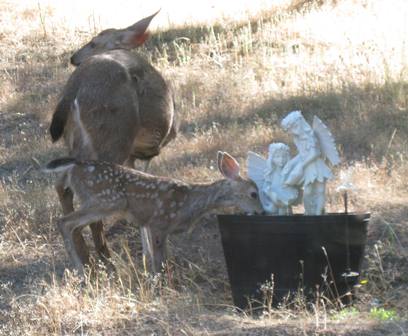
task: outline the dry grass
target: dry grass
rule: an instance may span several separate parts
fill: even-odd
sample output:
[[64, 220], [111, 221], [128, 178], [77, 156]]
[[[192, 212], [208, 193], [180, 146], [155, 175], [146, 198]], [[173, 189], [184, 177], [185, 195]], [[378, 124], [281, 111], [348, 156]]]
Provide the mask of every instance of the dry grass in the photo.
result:
[[[144, 275], [136, 229], [124, 228], [121, 234], [112, 233], [109, 238], [116, 253], [114, 260], [119, 271], [113, 280], [102, 271], [84, 287], [65, 268], [67, 264], [62, 242], [52, 222], [61, 213], [52, 185], [52, 179], [39, 173], [33, 159], [43, 163], [65, 152], [61, 145], [51, 145], [46, 129], [58, 95], [72, 70], [67, 64], [70, 54], [96, 31], [111, 26], [121, 26], [121, 20], [133, 21], [130, 8], [137, 8], [147, 15], [155, 9], [141, 3], [121, 1], [118, 17], [110, 15], [112, 6], [96, 6], [98, 13], [88, 4], [81, 14], [70, 5], [43, 1], [10, 1], [0, 1], [0, 82], [0, 271], [0, 333], [7, 335], [80, 334], [99, 335], [382, 335], [405, 335], [407, 312], [408, 205], [407, 161], [408, 125], [407, 36], [408, 6], [404, 0], [387, 1], [327, 0], [282, 1], [271, 7], [262, 2], [240, 3], [240, 15], [235, 8], [228, 17], [227, 5], [219, 4], [223, 12], [217, 12], [217, 6], [210, 10], [211, 18], [181, 2], [162, 9], [156, 31], [141, 51], [175, 84], [182, 133], [151, 166], [152, 173], [174, 176], [189, 181], [207, 181], [217, 178], [215, 155], [218, 149], [229, 151], [244, 163], [247, 150], [264, 152], [271, 141], [291, 141], [277, 126], [282, 116], [294, 109], [301, 109], [307, 118], [317, 115], [329, 125], [338, 141], [344, 161], [328, 189], [328, 211], [342, 211], [342, 200], [336, 189], [343, 177], [353, 183], [355, 190], [350, 196], [350, 210], [372, 212], [363, 278], [368, 280], [361, 290], [360, 299], [353, 310], [339, 310], [332, 306], [320, 304], [306, 310], [303, 303], [292, 309], [269, 310], [261, 319], [233, 311], [219, 236], [214, 217], [207, 218], [193, 232], [172, 237], [170, 271], [161, 278], [152, 278]], [[373, 307], [395, 312], [399, 319], [382, 321], [371, 312]]]

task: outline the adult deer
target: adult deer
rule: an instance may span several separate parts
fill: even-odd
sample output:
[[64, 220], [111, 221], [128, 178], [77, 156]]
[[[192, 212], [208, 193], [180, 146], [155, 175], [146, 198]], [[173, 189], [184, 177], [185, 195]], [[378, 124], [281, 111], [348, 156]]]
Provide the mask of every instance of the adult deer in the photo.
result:
[[68, 176], [67, 186], [74, 191], [81, 201], [80, 209], [59, 219], [57, 225], [62, 234], [65, 246], [71, 260], [81, 276], [83, 276], [83, 264], [74, 243], [73, 233], [89, 224], [109, 216], [120, 216], [131, 218], [131, 222], [141, 226], [142, 231], [147, 230], [147, 234], [143, 236], [143, 252], [151, 262], [153, 272], [159, 272], [166, 257], [166, 243], [168, 235], [176, 231], [185, 230], [197, 220], [210, 211], [227, 207], [235, 206], [246, 212], [261, 212], [262, 208], [258, 195], [257, 187], [253, 182], [240, 176], [240, 170], [239, 165], [235, 159], [227, 153], [218, 151], [218, 166], [219, 170], [225, 178], [212, 183], [204, 184], [189, 184], [175, 179], [155, 176], [115, 164], [97, 161], [81, 161], [71, 158], [65, 158], [54, 160], [47, 164], [45, 171], [52, 172], [62, 172]]
[[[77, 67], [67, 82], [52, 118], [50, 133], [54, 142], [63, 137], [68, 147], [70, 156], [80, 160], [95, 159], [122, 164], [132, 167], [136, 158], [148, 161], [160, 153], [161, 149], [176, 136], [177, 128], [172, 90], [160, 73], [141, 56], [130, 52], [130, 50], [142, 44], [147, 38], [146, 29], [156, 13], [124, 29], [108, 29], [103, 31], [73, 54], [70, 62]], [[67, 175], [63, 175], [56, 183], [56, 189], [65, 215], [73, 211], [73, 192], [65, 183]], [[95, 246], [100, 256], [109, 258], [109, 251], [105, 241], [102, 222], [95, 222], [91, 227]], [[89, 262], [89, 253], [82, 236], [79, 232], [74, 232], [74, 238], [81, 260], [85, 263]]]

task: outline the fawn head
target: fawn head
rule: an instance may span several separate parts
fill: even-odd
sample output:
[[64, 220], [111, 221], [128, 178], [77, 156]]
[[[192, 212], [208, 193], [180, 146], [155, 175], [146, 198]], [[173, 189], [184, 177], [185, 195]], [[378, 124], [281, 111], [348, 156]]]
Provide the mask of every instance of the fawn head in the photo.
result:
[[152, 19], [159, 12], [157, 12], [147, 17], [124, 29], [107, 29], [101, 32], [90, 41], [72, 55], [71, 60], [71, 64], [77, 66], [89, 57], [111, 50], [118, 49], [123, 49], [130, 50], [143, 44], [148, 36], [146, 31]]
[[229, 190], [222, 200], [223, 204], [227, 206], [235, 206], [247, 213], [261, 213], [263, 210], [260, 200], [259, 193], [256, 184], [251, 180], [241, 177], [240, 172], [240, 167], [237, 161], [230, 155], [228, 153], [219, 151], [217, 159], [218, 164], [218, 168], [221, 173], [227, 180]]

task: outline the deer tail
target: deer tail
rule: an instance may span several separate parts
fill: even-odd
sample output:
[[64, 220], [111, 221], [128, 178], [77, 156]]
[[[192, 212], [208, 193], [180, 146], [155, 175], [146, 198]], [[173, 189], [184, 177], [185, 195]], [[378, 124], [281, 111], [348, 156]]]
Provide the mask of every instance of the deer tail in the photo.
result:
[[49, 130], [51, 135], [52, 141], [55, 142], [59, 140], [64, 132], [64, 130], [71, 107], [69, 102], [66, 99], [62, 98], [57, 105], [57, 106], [53, 115], [51, 123]]
[[74, 158], [64, 157], [65, 158], [61, 158], [50, 161], [42, 170], [45, 172], [49, 173], [56, 172], [64, 172], [71, 169], [71, 168], [77, 164], [77, 162]]

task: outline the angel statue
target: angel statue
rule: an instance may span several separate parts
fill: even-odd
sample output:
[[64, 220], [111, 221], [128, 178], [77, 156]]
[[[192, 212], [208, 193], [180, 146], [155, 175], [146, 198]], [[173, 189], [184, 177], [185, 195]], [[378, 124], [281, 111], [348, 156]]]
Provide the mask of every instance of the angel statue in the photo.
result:
[[332, 135], [324, 123], [316, 116], [314, 116], [313, 123], [313, 128], [308, 124], [300, 111], [292, 111], [281, 122], [282, 128], [293, 136], [294, 142], [299, 153], [289, 161], [285, 166], [282, 173], [284, 177], [284, 183], [288, 186], [303, 187], [303, 200], [306, 215], [320, 215], [324, 213], [325, 209], [325, 193], [326, 181], [333, 176], [331, 171], [326, 164], [326, 159], [334, 166], [340, 163], [339, 153], [336, 148], [334, 140]]
[[297, 201], [298, 197], [298, 191], [295, 187], [284, 185], [282, 171], [285, 165], [290, 160], [290, 153], [289, 148], [286, 144], [280, 143], [273, 143], [269, 145], [268, 159], [266, 159], [256, 153], [249, 151], [247, 161], [248, 171], [248, 175], [256, 184], [258, 188], [261, 202], [266, 213], [273, 215], [287, 215], [292, 214], [291, 205]]

